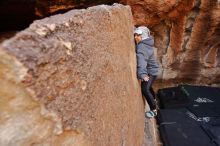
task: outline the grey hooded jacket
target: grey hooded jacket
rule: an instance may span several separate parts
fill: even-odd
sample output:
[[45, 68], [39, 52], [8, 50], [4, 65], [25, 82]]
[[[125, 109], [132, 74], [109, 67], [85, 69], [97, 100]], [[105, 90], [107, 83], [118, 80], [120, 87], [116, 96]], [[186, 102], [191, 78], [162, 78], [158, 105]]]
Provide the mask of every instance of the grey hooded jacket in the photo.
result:
[[154, 47], [154, 39], [151, 37], [148, 38], [143, 40], [136, 45], [136, 49], [137, 63], [137, 75], [139, 79], [144, 79], [147, 75], [151, 75], [156, 76], [158, 73], [159, 66], [155, 57], [154, 54], [153, 45]]

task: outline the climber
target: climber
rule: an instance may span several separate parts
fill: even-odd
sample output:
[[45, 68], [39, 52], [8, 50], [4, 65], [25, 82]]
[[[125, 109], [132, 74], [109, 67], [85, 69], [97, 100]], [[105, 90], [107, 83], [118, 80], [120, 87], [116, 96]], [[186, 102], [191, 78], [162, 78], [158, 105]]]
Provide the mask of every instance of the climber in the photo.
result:
[[149, 105], [150, 109], [151, 110], [147, 112], [146, 111], [145, 116], [151, 118], [156, 116], [157, 114], [157, 108], [155, 94], [152, 87], [153, 83], [155, 80], [157, 76], [159, 67], [155, 57], [154, 54], [154, 40], [152, 36], [151, 37], [150, 32], [148, 28], [144, 26], [139, 26], [141, 27], [135, 28], [134, 35], [135, 40], [136, 44], [136, 48], [137, 66], [137, 76], [141, 81], [141, 89], [142, 93], [147, 101]]

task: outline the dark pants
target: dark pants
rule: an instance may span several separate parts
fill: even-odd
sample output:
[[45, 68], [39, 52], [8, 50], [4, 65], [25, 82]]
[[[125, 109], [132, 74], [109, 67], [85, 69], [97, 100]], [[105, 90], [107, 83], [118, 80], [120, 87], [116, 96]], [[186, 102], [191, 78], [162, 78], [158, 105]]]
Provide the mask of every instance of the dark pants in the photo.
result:
[[142, 81], [141, 84], [142, 93], [147, 101], [150, 107], [150, 110], [155, 110], [156, 108], [156, 103], [155, 94], [152, 87], [154, 80], [155, 82], [156, 76], [149, 76], [149, 81]]

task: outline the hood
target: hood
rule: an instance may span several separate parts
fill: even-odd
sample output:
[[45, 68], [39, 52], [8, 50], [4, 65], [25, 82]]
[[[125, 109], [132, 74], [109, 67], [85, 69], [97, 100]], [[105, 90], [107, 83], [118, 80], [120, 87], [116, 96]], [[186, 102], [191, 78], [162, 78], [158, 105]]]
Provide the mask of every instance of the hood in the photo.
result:
[[154, 40], [152, 36], [150, 36], [150, 37], [141, 41], [140, 43], [142, 43], [152, 47], [154, 46]]
[[150, 36], [150, 30], [145, 26], [141, 26], [137, 28], [136, 28], [134, 32], [135, 33], [139, 34], [140, 35], [141, 35], [143, 40], [149, 38]]

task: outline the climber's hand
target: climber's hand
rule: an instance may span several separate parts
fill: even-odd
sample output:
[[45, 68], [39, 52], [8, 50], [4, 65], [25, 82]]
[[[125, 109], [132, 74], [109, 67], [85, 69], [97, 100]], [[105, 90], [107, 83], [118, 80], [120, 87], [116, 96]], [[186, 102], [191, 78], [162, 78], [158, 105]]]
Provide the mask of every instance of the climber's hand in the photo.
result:
[[149, 82], [149, 76], [145, 76], [143, 80], [147, 82], [148, 80]]

